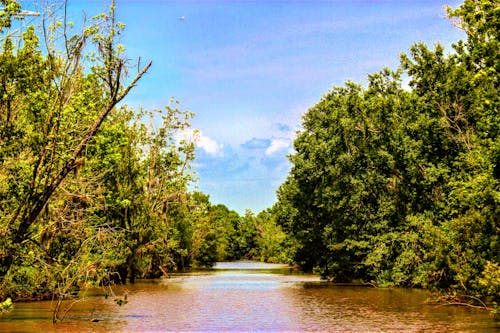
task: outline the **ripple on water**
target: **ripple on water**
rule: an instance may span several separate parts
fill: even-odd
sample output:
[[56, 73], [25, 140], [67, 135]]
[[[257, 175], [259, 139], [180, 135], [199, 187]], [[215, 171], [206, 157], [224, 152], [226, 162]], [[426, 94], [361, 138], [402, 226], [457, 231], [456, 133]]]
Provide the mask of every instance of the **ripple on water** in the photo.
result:
[[[395, 289], [380, 289], [357, 287], [341, 287], [320, 283], [317, 276], [291, 273], [286, 265], [264, 265], [260, 263], [248, 262], [236, 263], [218, 263], [215, 270], [186, 274], [172, 274], [172, 278], [154, 281], [147, 281], [116, 288], [118, 294], [128, 289], [128, 304], [118, 307], [111, 298], [105, 299], [102, 295], [89, 297], [86, 301], [76, 304], [63, 324], [52, 326], [51, 321], [50, 302], [23, 303], [17, 304], [13, 313], [0, 318], [0, 332], [156, 332], [179, 331], [253, 331], [295, 332], [312, 331], [345, 332], [438, 332], [447, 331], [470, 332], [497, 332], [500, 327], [484, 313], [471, 311], [462, 308], [436, 307], [423, 304], [428, 295], [419, 290]], [[89, 322], [93, 317], [98, 322]]]

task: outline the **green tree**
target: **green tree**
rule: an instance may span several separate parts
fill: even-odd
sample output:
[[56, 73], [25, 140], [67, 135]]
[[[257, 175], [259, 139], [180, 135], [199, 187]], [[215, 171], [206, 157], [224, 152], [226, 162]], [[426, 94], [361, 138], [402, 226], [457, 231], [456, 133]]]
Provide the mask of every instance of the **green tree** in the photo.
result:
[[273, 209], [267, 209], [259, 213], [256, 217], [256, 228], [257, 232], [256, 241], [256, 245], [257, 253], [255, 257], [262, 262], [279, 263], [292, 263], [294, 247], [293, 241], [288, 236], [276, 222], [276, 216], [272, 210]]
[[[37, 230], [43, 229], [41, 216], [44, 211], [50, 210], [50, 200], [59, 195], [58, 191], [67, 186], [66, 180], [84, 164], [86, 149], [107, 117], [115, 107], [129, 92], [151, 65], [147, 64], [126, 86], [125, 60], [121, 47], [117, 46], [116, 40], [123, 26], [114, 20], [114, 3], [109, 14], [95, 17], [95, 23], [83, 32], [69, 37], [69, 28], [56, 22], [47, 27], [44, 21], [44, 33], [35, 31], [34, 27], [28, 27], [24, 32], [18, 48], [10, 37], [4, 38], [0, 58], [0, 115], [2, 121], [0, 127], [0, 180], [0, 229], [3, 237], [0, 243], [0, 279], [2, 284], [17, 278], [11, 268], [24, 266], [23, 262], [29, 252], [26, 244], [36, 241]], [[60, 36], [64, 37], [64, 51], [58, 51], [54, 46], [54, 41]], [[46, 49], [43, 53], [39, 44], [39, 36], [44, 36]], [[85, 52], [87, 43], [97, 51]], [[9, 8], [11, 2], [1, 2]], [[6, 26], [10, 23], [1, 23]]]
[[217, 239], [217, 260], [222, 261], [239, 259], [237, 253], [238, 249], [238, 245], [236, 241], [237, 230], [241, 217], [236, 211], [230, 210], [223, 204], [219, 204], [210, 206], [209, 215], [210, 219], [214, 225], [213, 230], [215, 230], [218, 236]]
[[11, 28], [12, 18], [19, 14], [21, 11], [21, 6], [17, 1], [11, 0], [0, 0], [0, 4], [4, 5], [0, 9], [0, 33], [2, 33], [4, 28]]
[[[324, 277], [338, 281], [360, 280], [373, 283], [431, 287], [440, 289], [451, 288], [462, 294], [481, 294], [495, 298], [487, 281], [493, 281], [500, 251], [498, 240], [499, 165], [498, 60], [498, 5], [492, 1], [471, 1], [454, 10], [449, 9], [448, 13], [467, 34], [467, 41], [459, 41], [454, 47], [455, 53], [446, 55], [441, 45], [431, 49], [421, 43], [413, 45], [408, 55], [401, 55], [401, 68], [394, 72], [387, 69], [369, 76], [368, 88], [351, 83], [333, 89], [303, 116], [303, 128], [294, 143], [296, 152], [289, 158], [293, 165], [288, 178], [278, 191], [277, 220], [284, 230], [291, 233], [298, 242], [295, 260], [306, 269], [318, 269]], [[410, 90], [402, 89], [400, 74], [409, 77]]]

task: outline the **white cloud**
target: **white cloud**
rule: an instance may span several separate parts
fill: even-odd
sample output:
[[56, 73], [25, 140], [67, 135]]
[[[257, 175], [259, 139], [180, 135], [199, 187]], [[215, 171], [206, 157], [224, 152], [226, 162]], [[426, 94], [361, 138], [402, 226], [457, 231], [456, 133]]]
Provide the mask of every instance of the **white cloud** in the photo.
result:
[[223, 153], [223, 144], [220, 144], [215, 140], [207, 136], [203, 135], [200, 130], [198, 134], [198, 138], [196, 142], [197, 147], [202, 149], [207, 153], [211, 155], [217, 156], [221, 156]]
[[204, 150], [207, 154], [215, 156], [223, 156], [223, 149], [224, 145], [219, 143], [215, 140], [203, 134], [200, 130], [186, 129], [177, 134], [177, 140], [193, 140], [197, 148]]
[[288, 148], [290, 145], [290, 140], [286, 139], [273, 139], [269, 147], [266, 149], [265, 154], [267, 155], [271, 155], [276, 152], [284, 148]]

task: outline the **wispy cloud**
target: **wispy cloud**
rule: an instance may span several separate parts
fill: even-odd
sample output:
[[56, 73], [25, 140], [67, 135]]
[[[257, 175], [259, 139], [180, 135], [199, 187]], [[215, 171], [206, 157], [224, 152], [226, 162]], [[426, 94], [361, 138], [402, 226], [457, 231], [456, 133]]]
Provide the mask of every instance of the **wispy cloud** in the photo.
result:
[[199, 138], [196, 143], [197, 146], [202, 149], [209, 154], [217, 156], [217, 155], [221, 155], [223, 152], [223, 144], [219, 144], [217, 141], [209, 137], [204, 135], [200, 132], [199, 133]]
[[208, 154], [214, 156], [223, 156], [223, 151], [224, 145], [218, 142], [214, 139], [208, 136], [204, 135], [201, 130], [193, 129], [187, 129], [177, 134], [177, 140], [187, 140], [194, 141], [197, 148], [201, 149]]
[[266, 149], [265, 154], [267, 155], [271, 155], [283, 149], [289, 148], [291, 145], [291, 141], [288, 139], [273, 139], [269, 147]]
[[[276, 136], [260, 138], [253, 137], [237, 145], [226, 144], [218, 146], [222, 151], [217, 154], [211, 154], [201, 146], [197, 144], [197, 170], [199, 177], [203, 180], [199, 185], [201, 190], [211, 194], [214, 203], [226, 198], [226, 202], [242, 213], [245, 207], [257, 211], [265, 207], [260, 201], [274, 201], [275, 191], [279, 184], [284, 181], [291, 165], [286, 157], [286, 152], [290, 149], [292, 141], [291, 134], [291, 126], [281, 123], [269, 124], [270, 131], [266, 134]], [[245, 202], [245, 190], [249, 196], [254, 191], [258, 191], [262, 196], [257, 199], [253, 198], [251, 202]]]
[[[275, 190], [285, 178], [291, 166], [285, 155], [291, 154], [296, 131], [300, 129], [301, 115], [311, 107], [334, 85], [341, 85], [347, 80], [366, 83], [366, 75], [387, 66], [393, 68], [399, 64], [398, 54], [404, 51], [415, 41], [433, 42], [443, 36], [448, 40], [457, 40], [447, 31], [442, 34], [443, 24], [437, 17], [443, 13], [436, 1], [345, 1], [310, 3], [301, 1], [284, 7], [272, 1], [263, 6], [245, 3], [242, 8], [235, 4], [200, 7], [185, 15], [190, 19], [181, 28], [162, 29], [162, 36], [172, 32], [162, 45], [174, 48], [172, 55], [178, 57], [173, 77], [179, 79], [170, 89], [197, 114], [192, 124], [204, 131], [198, 133], [196, 168], [200, 178], [200, 188], [207, 193], [217, 202], [222, 202], [240, 211], [244, 208], [260, 209], [273, 203]], [[159, 62], [168, 70], [170, 58], [166, 56]]]
[[245, 148], [246, 149], [264, 149], [268, 147], [271, 143], [271, 140], [269, 139], [262, 139], [256, 138], [254, 137], [241, 145], [241, 147]]

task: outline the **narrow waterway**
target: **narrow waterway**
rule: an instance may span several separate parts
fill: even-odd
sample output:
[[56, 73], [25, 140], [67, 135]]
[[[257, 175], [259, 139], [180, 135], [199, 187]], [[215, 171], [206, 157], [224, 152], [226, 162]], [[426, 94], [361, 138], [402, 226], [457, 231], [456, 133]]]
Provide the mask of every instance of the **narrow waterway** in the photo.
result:
[[[79, 302], [75, 303], [62, 323], [55, 325], [51, 324], [52, 302], [17, 303], [13, 312], [0, 318], [0, 332], [192, 332], [220, 331], [237, 332], [252, 331], [273, 332], [305, 332], [309, 331], [340, 332], [498, 332], [500, 325], [484, 313], [464, 308], [426, 305], [427, 293], [420, 290], [394, 289], [378, 289], [362, 287], [329, 286], [320, 282], [317, 276], [292, 273], [286, 266], [264, 264], [252, 262], [220, 263], [213, 270], [184, 274], [174, 274], [168, 279], [149, 281], [114, 288], [115, 297], [104, 298], [104, 290], [97, 289], [88, 293]], [[128, 303], [119, 307], [112, 298], [121, 297], [126, 293]]]

